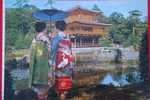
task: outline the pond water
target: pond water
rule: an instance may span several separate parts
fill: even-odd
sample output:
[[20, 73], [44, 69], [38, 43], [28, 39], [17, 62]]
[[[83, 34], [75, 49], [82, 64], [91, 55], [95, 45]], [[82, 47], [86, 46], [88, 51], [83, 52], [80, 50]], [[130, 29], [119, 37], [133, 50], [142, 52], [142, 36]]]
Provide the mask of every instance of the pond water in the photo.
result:
[[[94, 73], [95, 71], [99, 71], [98, 77], [100, 77], [96, 79], [99, 80], [98, 83], [98, 84], [107, 85], [112, 85], [116, 87], [119, 87], [132, 84], [137, 83], [141, 81], [142, 81], [140, 75], [139, 68], [137, 63], [132, 64], [128, 63], [122, 64], [111, 64], [105, 63], [102, 63], [98, 64], [83, 64], [82, 66], [78, 66], [77, 70], [77, 74], [81, 77], [83, 76], [85, 79], [85, 80], [83, 79], [84, 82], [83, 83], [87, 84], [86, 79], [87, 78], [91, 77], [93, 80], [90, 81], [94, 81]], [[29, 69], [15, 69], [11, 71], [11, 76], [12, 76], [14, 81], [18, 81], [27, 80], [29, 76]], [[23, 81], [22, 84], [24, 84]], [[83, 73], [84, 73], [86, 74], [82, 74]], [[92, 76], [93, 74], [93, 78]], [[81, 79], [82, 81], [82, 78]], [[97, 84], [97, 81], [96, 82]]]
[[141, 78], [140, 73], [138, 69], [139, 68], [128, 68], [124, 69], [120, 69], [122, 70], [118, 69], [114, 70], [117, 72], [112, 71], [114, 72], [110, 72], [104, 75], [104, 76], [99, 82], [99, 84], [106, 85], [112, 85], [116, 87], [121, 87], [123, 86], [132, 84], [137, 83], [142, 81]]

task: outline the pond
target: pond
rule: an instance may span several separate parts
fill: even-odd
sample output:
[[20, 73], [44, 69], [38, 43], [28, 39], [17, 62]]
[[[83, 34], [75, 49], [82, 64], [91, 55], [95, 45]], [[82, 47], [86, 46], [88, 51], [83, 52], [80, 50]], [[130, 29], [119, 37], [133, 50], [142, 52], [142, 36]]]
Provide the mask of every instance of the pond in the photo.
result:
[[77, 79], [81, 84], [82, 85], [86, 85], [90, 84], [91, 86], [91, 83], [96, 82], [96, 84], [107, 85], [112, 85], [118, 87], [119, 87], [132, 84], [137, 83], [142, 81], [140, 75], [141, 75], [139, 70], [139, 66], [137, 62], [132, 62], [134, 63], [128, 62], [126, 63], [122, 63], [118, 64], [112, 63], [107, 63], [91, 64], [80, 64], [80, 66], [77, 66]]
[[[119, 87], [132, 84], [137, 83], [141, 81], [140, 74], [139, 70], [138, 65], [137, 63], [129, 63], [119, 64], [109, 63], [89, 64], [86, 63], [86, 64], [83, 63], [76, 67], [76, 73], [78, 77], [78, 78], [75, 79], [82, 84], [81, 85], [95, 84], [106, 85], [112, 85], [118, 87]], [[29, 74], [29, 69], [13, 69], [11, 72], [11, 76], [13, 77], [15, 88], [22, 88], [21, 85], [26, 83], [27, 85]], [[26, 85], [23, 85], [23, 89], [24, 87]], [[24, 82], [25, 81], [27, 82]]]
[[121, 87], [127, 85], [134, 84], [142, 81], [141, 78], [140, 73], [138, 69], [139, 68], [128, 68], [126, 69], [119, 70], [116, 72], [112, 72], [105, 74], [103, 78], [99, 81], [99, 84], [106, 85], [112, 85], [116, 87]]

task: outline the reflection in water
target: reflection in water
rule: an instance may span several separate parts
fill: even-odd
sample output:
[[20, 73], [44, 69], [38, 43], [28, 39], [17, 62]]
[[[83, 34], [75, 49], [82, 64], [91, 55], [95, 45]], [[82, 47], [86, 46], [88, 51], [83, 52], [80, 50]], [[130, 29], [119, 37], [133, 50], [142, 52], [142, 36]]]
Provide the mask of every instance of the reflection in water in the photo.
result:
[[115, 72], [108, 73], [105, 75], [103, 79], [99, 81], [99, 84], [108, 85], [112, 85], [118, 87], [119, 87], [131, 84], [137, 83], [141, 81], [142, 81], [140, 75], [140, 73], [137, 68], [129, 68], [125, 69], [122, 69], [120, 72], [120, 70], [114, 73]]
[[100, 84], [107, 85], [120, 86], [124, 85], [128, 85], [130, 83], [124, 78], [126, 78], [125, 75], [122, 75], [118, 81], [118, 79], [116, 80], [111, 74], [107, 74], [104, 78], [100, 83]]
[[[92, 82], [96, 84], [110, 85], [119, 86], [119, 87], [132, 84], [137, 83], [141, 81], [142, 81], [140, 76], [139, 67], [139, 62], [137, 61], [129, 61], [125, 62], [121, 62], [117, 63], [110, 62], [103, 62], [95, 64], [91, 63], [81, 63], [80, 66], [77, 66], [76, 71], [76, 80], [78, 80], [78, 82], [82, 83], [81, 86], [85, 85], [89, 85], [90, 82]], [[98, 78], [93, 78], [96, 77]], [[82, 82], [79, 81], [81, 80]]]

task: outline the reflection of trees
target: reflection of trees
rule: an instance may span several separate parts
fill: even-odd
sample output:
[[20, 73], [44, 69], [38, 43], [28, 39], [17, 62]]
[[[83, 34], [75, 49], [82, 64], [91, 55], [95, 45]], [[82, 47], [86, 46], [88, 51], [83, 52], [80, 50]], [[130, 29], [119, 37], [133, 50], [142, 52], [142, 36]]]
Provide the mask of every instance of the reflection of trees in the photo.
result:
[[140, 76], [139, 70], [134, 68], [128, 68], [128, 69], [126, 73], [126, 78], [128, 82], [132, 83], [136, 83], [141, 81]]
[[123, 77], [125, 73], [124, 72], [124, 68], [122, 68], [122, 64], [116, 64], [117, 68], [117, 72], [114, 74], [113, 75], [113, 79], [119, 83], [121, 87], [123, 84], [122, 82], [123, 78]]
[[116, 49], [116, 54], [115, 59], [115, 63], [121, 63], [122, 55], [122, 53], [120, 49]]
[[132, 84], [140, 82], [141, 81], [140, 77], [141, 79], [140, 75], [139, 70], [135, 68], [128, 68], [126, 69], [121, 67], [123, 65], [121, 64], [116, 65], [120, 67], [118, 67], [117, 67], [116, 71], [115, 71], [110, 75], [112, 75], [112, 79], [116, 82], [121, 86], [129, 84], [129, 83]]
[[119, 71], [114, 75], [113, 74], [113, 79], [117, 81], [119, 81], [121, 79], [122, 73], [123, 72]]

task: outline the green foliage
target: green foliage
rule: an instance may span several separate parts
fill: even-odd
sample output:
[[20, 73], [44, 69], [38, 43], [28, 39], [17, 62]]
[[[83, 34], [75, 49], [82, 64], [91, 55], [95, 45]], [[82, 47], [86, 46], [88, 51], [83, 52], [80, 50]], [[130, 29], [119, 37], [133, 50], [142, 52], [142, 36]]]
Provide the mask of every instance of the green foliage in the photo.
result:
[[[129, 11], [129, 15], [126, 19], [122, 13], [114, 12], [108, 17], [110, 18], [108, 18], [101, 13], [99, 17], [98, 15], [97, 18], [98, 22], [110, 23], [113, 25], [110, 28], [108, 36], [113, 40], [113, 43], [115, 43], [125, 46], [123, 47], [128, 47], [132, 45], [133, 46], [138, 49], [140, 47], [140, 43], [141, 41], [142, 35], [146, 29], [147, 27], [147, 22], [145, 21], [141, 21], [139, 17], [143, 14], [141, 12], [137, 10], [132, 10], [134, 11]], [[105, 39], [101, 39], [100, 42], [102, 46], [110, 46], [111, 41], [106, 38]], [[93, 7], [93, 10], [100, 11], [101, 11], [99, 7], [95, 4]]]
[[29, 33], [25, 35], [25, 38], [23, 35], [19, 35], [18, 38], [15, 43], [15, 47], [16, 49], [20, 49], [29, 48], [32, 42], [34, 35], [33, 33]]
[[[96, 16], [98, 17], [96, 18], [98, 22], [107, 23], [111, 23], [112, 25], [110, 28], [108, 36], [110, 37], [105, 39], [100, 40], [102, 46], [110, 46], [111, 43], [117, 43], [124, 46], [124, 47], [128, 47], [132, 45], [137, 48], [139, 48], [140, 43], [142, 35], [145, 31], [147, 28], [147, 20], [141, 21], [139, 17], [141, 16], [141, 12], [137, 10], [134, 10], [129, 12], [129, 15], [126, 19], [123, 15], [123, 14], [116, 12], [112, 13], [109, 17], [104, 16], [99, 7], [96, 4], [93, 6], [93, 10], [100, 11], [100, 16]], [[24, 48], [28, 48], [31, 42], [35, 32], [34, 31], [33, 25], [34, 20], [31, 16], [32, 12], [33, 12], [39, 9], [35, 7], [35, 6], [24, 3], [22, 7], [20, 8], [16, 8], [6, 9], [6, 16], [5, 20], [6, 24], [5, 28], [6, 32], [6, 46], [9, 50], [10, 49], [14, 47], [15, 49]], [[51, 0], [49, 0], [49, 3], [51, 3]], [[107, 39], [112, 39], [110, 40]]]
[[15, 48], [18, 49], [23, 49], [25, 45], [24, 41], [24, 37], [21, 35], [20, 34], [15, 42]]
[[130, 15], [126, 18], [123, 16], [123, 14], [116, 12], [112, 13], [109, 18], [110, 23], [112, 24], [111, 29], [109, 35], [109, 37], [113, 39], [113, 42], [124, 46], [124, 47], [128, 47], [132, 45], [133, 46], [138, 49], [140, 45], [141, 37], [142, 39], [142, 34], [143, 34], [147, 27], [146, 21], [141, 21], [141, 19], [139, 17], [141, 16], [141, 12], [137, 10], [134, 10], [129, 12]]
[[130, 34], [128, 38], [128, 40], [132, 46], [133, 45], [135, 47], [138, 45], [140, 45], [141, 39], [142, 38], [137, 35], [131, 34]]
[[29, 48], [29, 47], [31, 44], [34, 37], [34, 34], [32, 34], [36, 32], [31, 32], [27, 34], [24, 39], [24, 42], [27, 48]]
[[[6, 45], [9, 47], [14, 47], [18, 49], [21, 48], [28, 47], [30, 41], [31, 44], [31, 38], [33, 37], [33, 33], [31, 35], [31, 32], [33, 32], [33, 25], [34, 20], [31, 16], [33, 15], [31, 15], [33, 11], [38, 10], [35, 8], [30, 6], [29, 8], [29, 6], [25, 8], [16, 8], [6, 9], [6, 22], [5, 26], [6, 34], [5, 33], [6, 37], [6, 42], [7, 40]], [[28, 34], [29, 32], [30, 36]], [[32, 8], [34, 9], [31, 9]]]
[[110, 16], [109, 19], [112, 24], [122, 24], [125, 20], [124, 16], [123, 15], [123, 14], [117, 12], [113, 12]]
[[102, 46], [111, 46], [112, 45], [112, 41], [110, 39], [106, 38], [102, 38], [99, 40], [99, 44]]
[[18, 90], [27, 89], [28, 87], [28, 79], [24, 79], [20, 80], [15, 80], [13, 86], [13, 88]]
[[142, 12], [138, 10], [131, 10], [133, 11], [129, 11], [130, 16], [134, 17], [138, 17], [137, 18], [142, 15]]
[[128, 35], [131, 31], [127, 29], [125, 25], [121, 24], [117, 24], [116, 26], [115, 24], [113, 25], [112, 26], [109, 34], [111, 38], [112, 38], [114, 43], [124, 44], [122, 43], [127, 40], [128, 36]]
[[8, 40], [6, 40], [8, 44], [10, 47], [15, 45], [15, 41], [17, 38], [17, 36], [15, 30], [11, 29], [13, 30], [10, 30], [9, 35], [8, 33], [4, 34], [7, 35], [6, 38]]

